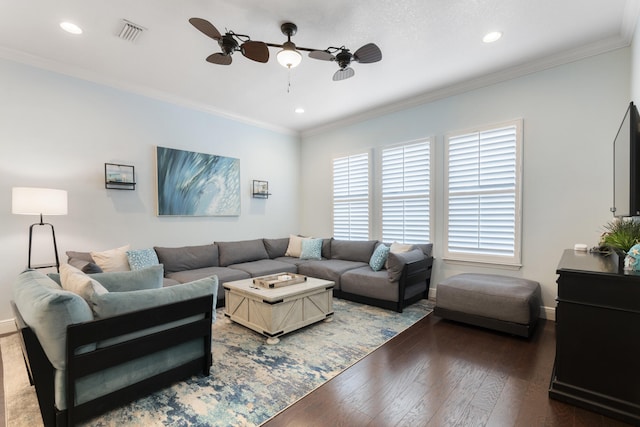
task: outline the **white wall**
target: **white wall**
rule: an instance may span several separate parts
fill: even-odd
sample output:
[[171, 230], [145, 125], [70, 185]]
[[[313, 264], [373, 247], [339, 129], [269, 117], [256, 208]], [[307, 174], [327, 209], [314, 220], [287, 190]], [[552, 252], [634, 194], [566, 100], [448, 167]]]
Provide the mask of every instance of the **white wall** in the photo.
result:
[[636, 105], [640, 105], [640, 20], [636, 24], [635, 30], [631, 47], [631, 99]]
[[[55, 226], [61, 260], [66, 261], [65, 250], [103, 250], [129, 243], [135, 248], [205, 244], [214, 241], [249, 239], [260, 237], [284, 237], [298, 230], [299, 160], [299, 138], [262, 129], [223, 118], [130, 94], [121, 91], [12, 62], [0, 61], [0, 320], [13, 318], [9, 304], [13, 280], [27, 265], [28, 228], [38, 217], [11, 215], [11, 188], [15, 186], [49, 187], [67, 189], [69, 199], [69, 215], [44, 218]], [[242, 206], [240, 217], [156, 217], [155, 150], [156, 145], [238, 158], [241, 166]], [[105, 190], [104, 185], [104, 162], [135, 165], [137, 186], [135, 191]], [[268, 180], [273, 194], [268, 200], [250, 198], [250, 188], [252, 179]], [[38, 234], [35, 262], [53, 260], [51, 242]]]
[[[543, 305], [554, 308], [556, 295], [555, 270], [563, 250], [579, 242], [596, 245], [603, 226], [611, 217], [609, 210], [612, 198], [612, 143], [629, 101], [630, 85], [630, 49], [626, 48], [572, 63], [357, 123], [303, 137], [301, 149], [302, 201], [301, 231], [309, 235], [330, 236], [332, 232], [331, 189], [332, 158], [359, 150], [432, 136], [436, 137], [435, 160], [435, 215], [434, 252], [436, 259], [432, 280], [433, 286], [446, 277], [462, 272], [480, 272], [512, 275], [538, 280], [543, 287]], [[443, 234], [446, 228], [443, 222], [443, 135], [450, 131], [466, 129], [478, 125], [499, 123], [520, 117], [524, 119], [524, 147], [522, 268], [518, 271], [447, 263], [442, 260]]]

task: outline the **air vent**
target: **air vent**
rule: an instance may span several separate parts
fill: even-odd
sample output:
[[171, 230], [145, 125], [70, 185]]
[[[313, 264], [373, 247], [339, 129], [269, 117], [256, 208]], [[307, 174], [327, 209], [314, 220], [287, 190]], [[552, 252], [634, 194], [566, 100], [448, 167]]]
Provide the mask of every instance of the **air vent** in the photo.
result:
[[131, 22], [127, 20], [123, 19], [123, 26], [118, 36], [120, 38], [127, 41], [135, 42], [138, 37], [142, 32], [147, 29], [137, 24]]

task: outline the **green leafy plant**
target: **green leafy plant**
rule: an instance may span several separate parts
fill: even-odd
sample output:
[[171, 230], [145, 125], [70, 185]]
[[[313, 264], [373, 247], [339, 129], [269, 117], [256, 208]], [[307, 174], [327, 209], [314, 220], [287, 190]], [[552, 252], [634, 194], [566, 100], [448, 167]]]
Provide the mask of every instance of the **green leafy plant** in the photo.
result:
[[604, 227], [605, 231], [601, 238], [600, 245], [608, 248], [614, 251], [618, 252], [622, 251], [626, 253], [631, 247], [640, 242], [640, 222], [632, 220], [627, 220], [618, 218], [608, 223]]

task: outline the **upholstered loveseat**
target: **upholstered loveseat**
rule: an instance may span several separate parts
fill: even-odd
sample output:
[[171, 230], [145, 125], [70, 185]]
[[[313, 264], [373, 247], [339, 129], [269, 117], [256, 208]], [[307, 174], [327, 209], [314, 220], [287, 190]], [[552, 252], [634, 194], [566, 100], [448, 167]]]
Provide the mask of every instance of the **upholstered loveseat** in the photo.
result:
[[[349, 241], [330, 238], [322, 239], [303, 239], [296, 235], [288, 238], [268, 238], [239, 241], [219, 242], [203, 245], [179, 247], [154, 247], [155, 262], [164, 265], [164, 285], [169, 286], [215, 275], [219, 283], [217, 307], [224, 305], [224, 294], [223, 283], [282, 272], [298, 273], [335, 282], [334, 296], [398, 311], [417, 300], [428, 297], [433, 259], [432, 254], [432, 244], [399, 245], [399, 251], [394, 251], [394, 246], [377, 241]], [[84, 270], [95, 261], [89, 252], [67, 252], [68, 262]], [[387, 248], [386, 262], [378, 269], [373, 268], [372, 257], [382, 244]], [[302, 255], [300, 246], [312, 240], [319, 244], [317, 253]]]
[[99, 285], [90, 284], [78, 291], [65, 290], [59, 285], [60, 275], [54, 274], [49, 277], [36, 270], [27, 270], [20, 274], [14, 283], [12, 304], [17, 325], [21, 335], [25, 360], [30, 381], [35, 388], [45, 426], [72, 426], [79, 420], [88, 419], [109, 409], [140, 397], [180, 379], [198, 373], [208, 375], [211, 365], [211, 324], [215, 314], [213, 307], [218, 287], [216, 277], [204, 278], [195, 282], [162, 288], [162, 265], [138, 271], [90, 275]]

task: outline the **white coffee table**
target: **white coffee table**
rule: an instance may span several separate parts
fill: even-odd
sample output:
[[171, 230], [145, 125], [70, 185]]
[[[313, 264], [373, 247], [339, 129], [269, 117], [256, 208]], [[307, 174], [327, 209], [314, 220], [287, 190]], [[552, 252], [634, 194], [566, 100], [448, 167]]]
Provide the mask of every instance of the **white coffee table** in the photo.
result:
[[306, 281], [302, 283], [270, 289], [260, 287], [253, 283], [253, 278], [229, 282], [223, 284], [225, 291], [225, 316], [230, 320], [245, 326], [267, 337], [267, 344], [278, 344], [279, 336], [319, 321], [331, 321], [333, 314], [333, 292], [334, 282], [315, 278], [307, 277]]

